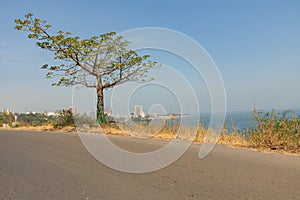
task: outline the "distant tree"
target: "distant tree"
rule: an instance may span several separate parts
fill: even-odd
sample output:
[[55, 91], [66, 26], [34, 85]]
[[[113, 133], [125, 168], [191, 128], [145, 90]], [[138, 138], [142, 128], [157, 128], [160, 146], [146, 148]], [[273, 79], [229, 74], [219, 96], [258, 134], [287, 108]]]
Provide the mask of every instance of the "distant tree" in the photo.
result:
[[[73, 115], [74, 119], [75, 123], [76, 121], [76, 128], [77, 126], [80, 127], [84, 126], [93, 127], [97, 125], [95, 121], [96, 120], [94, 120], [89, 116], [86, 114], [81, 115], [78, 114], [74, 116]], [[107, 119], [107, 117], [105, 119], [108, 123], [109, 121]]]
[[58, 82], [51, 84], [54, 86], [66, 86], [81, 85], [90, 88], [95, 88], [97, 92], [97, 120], [100, 124], [104, 122], [104, 90], [129, 81], [136, 81], [143, 82], [152, 80], [147, 77], [147, 72], [158, 63], [148, 60], [149, 55], [140, 56], [135, 51], [127, 49], [130, 43], [121, 36], [117, 36], [115, 32], [106, 33], [99, 36], [94, 36], [89, 39], [81, 39], [77, 36], [71, 36], [70, 32], [59, 31], [54, 35], [50, 34], [48, 30], [51, 26], [44, 20], [37, 18], [33, 18], [33, 14], [27, 13], [24, 20], [18, 19], [14, 20], [16, 24], [15, 29], [29, 32], [28, 37], [37, 40], [36, 45], [43, 49], [53, 52], [55, 56], [54, 58], [63, 61], [60, 65], [50, 66], [46, 64], [41, 68], [48, 70], [46, 77], [48, 78], [59, 77]]
[[2, 114], [2, 123], [5, 124], [9, 124], [7, 125], [12, 126], [12, 122], [14, 121], [14, 114], [11, 112], [7, 110], [4, 110]]
[[56, 128], [61, 128], [67, 126], [74, 126], [74, 120], [73, 116], [72, 109], [68, 109], [64, 110], [65, 109], [58, 111], [58, 115], [55, 119], [54, 126]]
[[22, 125], [39, 126], [44, 125], [48, 122], [48, 118], [45, 114], [41, 113], [30, 113], [26, 114], [22, 113], [18, 115], [18, 122]]
[[3, 114], [4, 113], [0, 112], [0, 126], [4, 125], [3, 124]]

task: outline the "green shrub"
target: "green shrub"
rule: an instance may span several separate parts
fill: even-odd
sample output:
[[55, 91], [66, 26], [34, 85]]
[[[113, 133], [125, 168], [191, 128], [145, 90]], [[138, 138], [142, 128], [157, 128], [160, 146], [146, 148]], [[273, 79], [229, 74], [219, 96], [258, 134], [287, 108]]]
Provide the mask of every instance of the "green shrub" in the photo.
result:
[[62, 110], [58, 112], [58, 116], [55, 118], [54, 123], [54, 128], [60, 128], [68, 126], [72, 126], [73, 127], [75, 126], [74, 121], [72, 110], [72, 109], [63, 110], [65, 109]]
[[252, 147], [259, 148], [265, 148], [273, 150], [282, 150], [291, 152], [296, 153], [300, 152], [300, 117], [295, 115], [294, 111], [285, 111], [276, 115], [275, 109], [271, 112], [259, 113], [254, 109], [253, 114], [254, 124], [254, 128], [249, 131], [249, 136], [248, 140]]
[[18, 121], [20, 124], [20, 126], [40, 126], [44, 125], [49, 122], [49, 120], [47, 116], [45, 114], [41, 113], [33, 113], [23, 114], [23, 113], [18, 115]]
[[0, 127], [4, 126], [3, 125], [3, 114], [4, 113], [0, 112]]
[[2, 112], [2, 125], [4, 124], [8, 124], [11, 128], [12, 126], [13, 121], [14, 123], [14, 114], [11, 112], [7, 110], [4, 110], [4, 112]]

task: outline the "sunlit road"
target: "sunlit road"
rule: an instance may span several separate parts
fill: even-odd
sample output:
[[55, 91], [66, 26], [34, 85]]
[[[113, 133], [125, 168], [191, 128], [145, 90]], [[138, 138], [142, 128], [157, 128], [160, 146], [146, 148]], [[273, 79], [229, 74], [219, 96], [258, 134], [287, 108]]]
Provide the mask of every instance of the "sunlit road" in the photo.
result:
[[[197, 159], [199, 145], [194, 145], [178, 160], [168, 167], [155, 172], [144, 174], [131, 174], [119, 172], [102, 165], [87, 152], [76, 134], [15, 131], [0, 130], [0, 199], [29, 199], [145, 199], [257, 199], [300, 199], [300, 156], [296, 156], [256, 152], [246, 149], [218, 146], [203, 160]], [[159, 141], [116, 136], [111, 138], [113, 142], [125, 149], [138, 152], [143, 152], [156, 149], [165, 144], [163, 141]]]

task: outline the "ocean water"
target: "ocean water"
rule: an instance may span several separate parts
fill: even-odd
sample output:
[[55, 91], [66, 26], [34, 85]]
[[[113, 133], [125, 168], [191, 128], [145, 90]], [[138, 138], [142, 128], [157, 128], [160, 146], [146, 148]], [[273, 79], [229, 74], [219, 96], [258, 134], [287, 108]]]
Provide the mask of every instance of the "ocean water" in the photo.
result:
[[[225, 122], [226, 128], [231, 132], [235, 129], [240, 133], [245, 133], [247, 129], [255, 128], [254, 127], [253, 112], [251, 111], [241, 111], [237, 112], [228, 112], [226, 113]], [[174, 123], [178, 123], [188, 126], [195, 126], [199, 125], [201, 120], [200, 120], [202, 117], [202, 124], [206, 129], [209, 125], [210, 127], [211, 118], [211, 114], [209, 113], [204, 113], [200, 116], [198, 115], [184, 116], [180, 118], [176, 118]], [[294, 115], [299, 116], [300, 116], [300, 109], [292, 109]], [[280, 116], [283, 111], [287, 111], [287, 109], [282, 109], [280, 110], [275, 110], [276, 114]], [[259, 110], [256, 112], [261, 113], [271, 112], [273, 110]], [[171, 126], [172, 121], [173, 120], [169, 119], [167, 121]]]

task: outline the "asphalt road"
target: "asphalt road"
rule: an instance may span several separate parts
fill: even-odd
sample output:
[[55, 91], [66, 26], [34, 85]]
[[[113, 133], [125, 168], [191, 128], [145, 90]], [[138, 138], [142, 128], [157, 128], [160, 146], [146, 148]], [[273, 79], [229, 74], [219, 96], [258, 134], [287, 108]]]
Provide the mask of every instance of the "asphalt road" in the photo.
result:
[[[216, 146], [212, 152], [204, 159], [198, 159], [199, 145], [192, 145], [188, 151], [181, 158], [171, 165], [159, 171], [142, 174], [130, 174], [117, 171], [109, 168], [100, 163], [89, 154], [76, 134], [40, 132], [20, 131], [10, 131], [0, 130], [0, 199], [24, 199], [28, 200], [39, 199], [128, 199], [237, 199], [300, 199], [300, 156], [284, 155], [279, 154], [254, 152], [248, 149], [236, 148], [221, 146]], [[124, 149], [140, 152], [158, 148], [166, 143], [162, 141], [113, 136], [111, 140]]]

